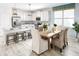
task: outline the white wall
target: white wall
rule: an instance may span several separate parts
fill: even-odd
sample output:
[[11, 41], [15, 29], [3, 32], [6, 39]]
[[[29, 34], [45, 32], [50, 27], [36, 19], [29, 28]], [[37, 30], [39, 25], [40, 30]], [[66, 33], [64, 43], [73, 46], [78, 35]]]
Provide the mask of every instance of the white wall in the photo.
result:
[[2, 5], [4, 4], [0, 4], [0, 45], [4, 45], [6, 41], [5, 41], [4, 36], [3, 32], [4, 34], [4, 29], [10, 29], [11, 27], [11, 15], [12, 15], [11, 11], [11, 7], [8, 7], [6, 4]]
[[12, 16], [11, 12], [11, 8], [9, 7], [4, 6], [0, 5], [0, 28], [3, 28], [7, 29], [11, 28], [11, 14]]

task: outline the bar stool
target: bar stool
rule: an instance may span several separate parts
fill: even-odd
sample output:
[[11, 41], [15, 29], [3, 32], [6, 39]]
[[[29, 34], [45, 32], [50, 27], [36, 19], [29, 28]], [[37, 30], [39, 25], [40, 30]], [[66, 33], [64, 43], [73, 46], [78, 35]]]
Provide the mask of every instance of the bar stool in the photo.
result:
[[6, 44], [9, 45], [9, 43], [14, 42], [15, 42], [16, 38], [16, 33], [11, 33], [6, 35], [8, 36], [6, 37], [7, 39], [6, 40]]
[[31, 38], [32, 38], [31, 31], [30, 29], [28, 32], [28, 39]]
[[23, 33], [24, 35], [24, 39], [23, 40], [29, 39], [28, 38], [28, 34], [25, 30]]
[[17, 41], [15, 42], [17, 42], [24, 39], [24, 35], [23, 32], [19, 32], [15, 34], [17, 35]]

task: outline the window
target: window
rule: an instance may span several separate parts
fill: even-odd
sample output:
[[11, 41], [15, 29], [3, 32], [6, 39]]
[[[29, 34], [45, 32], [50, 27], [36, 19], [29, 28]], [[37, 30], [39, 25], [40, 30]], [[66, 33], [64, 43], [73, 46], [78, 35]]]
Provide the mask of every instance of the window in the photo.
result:
[[55, 11], [55, 18], [62, 18], [62, 10], [58, 11]]
[[64, 19], [63, 17], [64, 22], [64, 26], [70, 27], [74, 27], [72, 25], [74, 22], [74, 9], [67, 9], [69, 10], [64, 10]]
[[65, 10], [61, 9], [63, 10], [54, 11], [54, 23], [58, 25], [58, 26], [62, 25], [68, 27], [74, 27], [72, 25], [74, 22], [74, 8], [72, 9], [67, 9]]
[[54, 14], [54, 20], [55, 24], [60, 25], [62, 25], [62, 10], [58, 11], [55, 11]]
[[68, 10], [64, 10], [64, 18], [74, 18], [74, 9], [66, 9]]
[[58, 25], [62, 25], [62, 19], [55, 19], [54, 23]]

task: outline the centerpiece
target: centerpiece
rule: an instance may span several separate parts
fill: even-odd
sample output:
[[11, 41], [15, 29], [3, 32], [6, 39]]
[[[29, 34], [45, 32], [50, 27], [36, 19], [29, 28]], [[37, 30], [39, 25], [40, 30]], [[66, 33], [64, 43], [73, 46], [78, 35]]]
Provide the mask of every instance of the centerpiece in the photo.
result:
[[43, 28], [44, 31], [48, 30], [47, 29], [47, 25], [48, 24], [44, 23]]

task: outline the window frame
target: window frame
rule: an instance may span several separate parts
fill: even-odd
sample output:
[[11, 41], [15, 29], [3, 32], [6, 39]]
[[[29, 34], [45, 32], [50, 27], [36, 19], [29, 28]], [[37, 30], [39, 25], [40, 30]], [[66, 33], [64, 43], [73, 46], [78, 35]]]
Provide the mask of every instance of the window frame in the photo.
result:
[[[54, 22], [55, 24], [55, 19], [62, 19], [61, 25], [64, 26], [65, 26], [64, 23], [65, 20], [63, 19], [76, 19], [75, 18], [75, 15], [74, 16], [74, 17], [70, 18], [72, 17], [68, 18], [70, 17], [66, 18], [68, 17], [65, 18], [64, 15], [64, 10], [71, 10], [69, 9], [62, 9], [60, 10], [54, 10]], [[62, 11], [62, 18], [55, 18], [55, 11]], [[75, 9], [76, 8], [70, 8], [73, 9], [75, 11]], [[71, 26], [67, 26], [65, 27], [69, 27]], [[73, 27], [72, 25], [71, 29]], [[74, 11], [74, 14], [75, 14], [75, 13]], [[75, 20], [73, 20], [73, 21], [74, 21]]]

